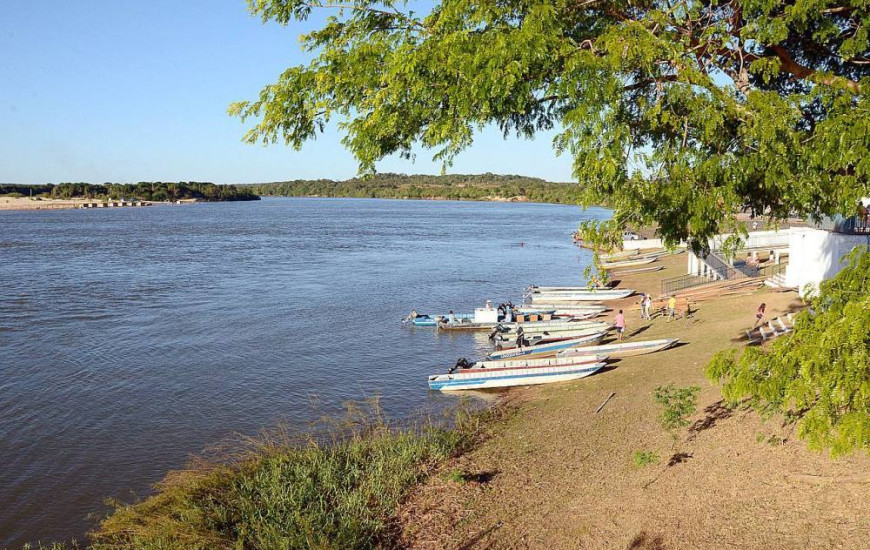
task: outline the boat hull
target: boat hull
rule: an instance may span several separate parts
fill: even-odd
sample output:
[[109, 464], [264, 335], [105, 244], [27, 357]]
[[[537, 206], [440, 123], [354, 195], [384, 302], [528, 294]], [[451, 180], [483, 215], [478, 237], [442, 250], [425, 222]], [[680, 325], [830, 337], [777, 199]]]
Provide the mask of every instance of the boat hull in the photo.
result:
[[600, 266], [604, 269], [608, 269], [626, 267], [636, 266], [648, 264], [653, 262], [657, 260], [657, 256], [652, 258], [643, 258], [631, 260], [624, 261], [610, 262], [603, 262]]
[[515, 358], [526, 358], [556, 356], [558, 352], [580, 346], [589, 346], [594, 345], [601, 341], [607, 332], [602, 331], [585, 337], [532, 346], [495, 351], [490, 354], [487, 358], [489, 360], [505, 360]]
[[577, 357], [587, 355], [606, 355], [610, 357], [623, 357], [647, 354], [667, 349], [677, 344], [680, 339], [662, 339], [649, 341], [619, 343], [575, 348], [562, 350], [557, 353], [557, 357]]
[[633, 294], [635, 290], [629, 289], [620, 289], [618, 290], [593, 290], [581, 291], [559, 292], [533, 293], [528, 296], [531, 303], [550, 304], [556, 305], [559, 302], [570, 301], [568, 302], [581, 301], [602, 301], [620, 299], [627, 297]]
[[484, 369], [478, 369], [482, 371], [469, 374], [449, 374], [430, 377], [429, 382], [429, 389], [443, 391], [476, 390], [552, 383], [579, 379], [593, 374], [605, 366], [604, 362], [585, 363], [555, 367], [524, 368], [510, 369], [503, 371], [488, 372]]

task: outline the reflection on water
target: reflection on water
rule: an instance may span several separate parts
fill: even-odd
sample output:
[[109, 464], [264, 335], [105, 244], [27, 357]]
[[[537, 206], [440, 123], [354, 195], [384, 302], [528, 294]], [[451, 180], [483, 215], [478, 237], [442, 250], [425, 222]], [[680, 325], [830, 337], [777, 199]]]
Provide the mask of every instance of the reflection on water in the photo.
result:
[[16, 547], [26, 540], [80, 538], [106, 497], [126, 499], [145, 494], [167, 469], [181, 467], [189, 456], [236, 432], [252, 433], [281, 422], [301, 427], [322, 414], [339, 412], [344, 401], [379, 395], [386, 413], [395, 417], [456, 402], [457, 397], [427, 391], [426, 376], [450, 367], [460, 357], [479, 358], [491, 347], [485, 333], [463, 334], [400, 326], [400, 319], [414, 307], [423, 312], [469, 312], [486, 299], [520, 301], [522, 289], [531, 284], [576, 284], [590, 256], [571, 245], [569, 236], [583, 216], [604, 216], [606, 212], [551, 205], [324, 199], [270, 199], [262, 202], [103, 210], [0, 212], [0, 534], [0, 546]]

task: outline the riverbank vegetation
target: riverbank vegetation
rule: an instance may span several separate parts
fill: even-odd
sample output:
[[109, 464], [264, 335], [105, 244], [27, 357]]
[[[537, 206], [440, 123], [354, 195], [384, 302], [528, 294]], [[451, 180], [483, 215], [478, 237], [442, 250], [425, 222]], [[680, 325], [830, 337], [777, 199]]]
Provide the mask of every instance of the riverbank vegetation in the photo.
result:
[[707, 375], [713, 381], [722, 384], [722, 393], [732, 407], [745, 402], [767, 417], [778, 413], [797, 425], [799, 437], [807, 440], [810, 447], [817, 450], [828, 449], [835, 458], [856, 451], [870, 452], [870, 253], [857, 246], [844, 260], [849, 264], [836, 277], [822, 283], [818, 295], [810, 299], [807, 310], [796, 315], [793, 334], [780, 337], [768, 347], [747, 347], [739, 355], [732, 349], [717, 353], [707, 368]]
[[470, 412], [461, 407], [443, 422], [424, 421], [416, 425], [396, 429], [387, 422], [374, 401], [363, 407], [353, 407], [340, 423], [328, 423], [328, 431], [317, 436], [294, 436], [285, 432], [264, 435], [233, 449], [220, 459], [197, 463], [189, 469], [171, 473], [157, 485], [156, 494], [136, 504], [114, 503], [114, 510], [89, 537], [89, 545], [44, 547], [60, 549], [117, 550], [206, 550], [239, 548], [269, 550], [278, 548], [359, 549], [389, 546], [396, 534], [394, 513], [407, 492], [451, 458], [467, 450], [482, 439], [492, 420], [506, 409]]
[[134, 184], [107, 183], [99, 184], [83, 183], [69, 183], [34, 185], [0, 184], [0, 196], [30, 196], [38, 198], [63, 199], [84, 198], [99, 200], [118, 200], [122, 199], [159, 202], [164, 201], [191, 200], [210, 201], [237, 201], [258, 200], [259, 196], [249, 188], [232, 185], [219, 185], [208, 182], [141, 182]]
[[484, 201], [523, 201], [564, 204], [579, 204], [583, 190], [575, 183], [552, 183], [541, 179], [514, 175], [483, 174], [477, 175], [410, 175], [387, 173], [378, 173], [367, 177], [338, 181], [324, 179], [316, 180], [299, 180], [260, 184], [244, 184], [239, 187], [250, 189], [257, 194], [267, 196], [316, 197], [342, 197], [365, 198], [469, 200]]

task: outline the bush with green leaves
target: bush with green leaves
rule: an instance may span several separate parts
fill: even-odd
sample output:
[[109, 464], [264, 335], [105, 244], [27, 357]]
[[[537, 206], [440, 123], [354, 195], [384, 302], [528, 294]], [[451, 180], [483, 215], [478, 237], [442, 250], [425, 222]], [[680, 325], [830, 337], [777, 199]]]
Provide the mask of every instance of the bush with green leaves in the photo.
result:
[[636, 468], [641, 468], [658, 463], [660, 458], [656, 452], [652, 451], [635, 451], [633, 454], [633, 462]]
[[849, 263], [836, 277], [821, 284], [818, 295], [810, 298], [808, 310], [796, 316], [793, 333], [776, 339], [767, 347], [749, 347], [739, 354], [734, 349], [719, 352], [708, 365], [706, 373], [713, 382], [722, 384], [722, 394], [732, 406], [744, 401], [767, 417], [778, 412], [797, 422], [798, 435], [816, 450], [829, 449], [833, 456], [840, 456], [858, 449], [870, 453], [870, 254], [865, 247], [857, 247], [843, 260]]
[[690, 422], [688, 418], [697, 411], [697, 396], [701, 388], [696, 386], [679, 388], [672, 383], [665, 386], [657, 387], [654, 394], [656, 403], [662, 405], [662, 411], [659, 417], [660, 424], [664, 430], [673, 432], [677, 429], [688, 426]]

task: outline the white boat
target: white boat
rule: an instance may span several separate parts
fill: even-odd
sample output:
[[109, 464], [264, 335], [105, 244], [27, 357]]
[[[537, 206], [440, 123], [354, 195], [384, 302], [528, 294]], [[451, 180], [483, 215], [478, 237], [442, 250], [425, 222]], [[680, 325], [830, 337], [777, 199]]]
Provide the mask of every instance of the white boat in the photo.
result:
[[631, 250], [625, 251], [608, 254], [600, 255], [600, 259], [603, 261], [611, 261], [629, 258], [638, 254], [640, 249]]
[[606, 306], [586, 302], [575, 304], [528, 304], [516, 307], [516, 311], [522, 312], [550, 311], [558, 315], [563, 313], [572, 315], [593, 314], [598, 314], [609, 310]]
[[593, 289], [589, 290], [566, 291], [562, 292], [532, 293], [527, 296], [532, 304], [540, 303], [553, 304], [565, 301], [601, 301], [619, 299], [627, 297], [635, 292], [631, 289]]
[[[523, 334], [523, 346], [536, 346], [542, 344], [567, 340], [579, 338], [591, 335], [605, 330], [610, 327], [604, 323], [605, 327], [597, 327], [583, 328], [576, 330], [548, 331]], [[510, 333], [508, 334], [497, 334], [493, 339], [499, 349], [508, 349], [517, 348], [517, 333]]]
[[589, 376], [604, 367], [606, 363], [602, 361], [596, 362], [580, 362], [571, 364], [537, 367], [469, 369], [447, 374], [429, 376], [428, 384], [430, 389], [445, 391], [481, 389], [541, 384], [572, 380]]
[[500, 333], [514, 333], [521, 327], [526, 333], [547, 331], [576, 330], [584, 328], [607, 326], [606, 323], [595, 321], [569, 321], [557, 320], [555, 321], [546, 321], [513, 323], [501, 323], [495, 327], [495, 332]]
[[665, 269], [665, 266], [651, 266], [649, 267], [645, 267], [614, 271], [611, 275], [617, 276], [621, 276], [638, 273], [649, 272], [653, 272]]
[[593, 355], [584, 355], [586, 356], [566, 357], [524, 358], [509, 360], [488, 360], [475, 362], [465, 369], [460, 370], [460, 372], [468, 369], [519, 368], [562, 366], [570, 364], [576, 364], [580, 362], [597, 362], [606, 361], [609, 357], [601, 355], [597, 356]]
[[604, 262], [601, 264], [601, 268], [606, 269], [644, 265], [657, 261], [657, 257], [650, 258], [643, 258], [612, 262]]
[[601, 290], [607, 290], [611, 287], [596, 286], [592, 285], [564, 286], [559, 287], [545, 286], [540, 286], [532, 285], [526, 289], [526, 294], [535, 293], [556, 293], [580, 291]]
[[558, 357], [574, 357], [588, 355], [597, 355], [602, 354], [610, 356], [619, 356], [621, 357], [639, 355], [660, 351], [672, 347], [678, 343], [680, 339], [660, 339], [644, 341], [615, 343], [577, 348], [560, 350], [557, 354]]
[[490, 353], [487, 359], [492, 360], [503, 360], [516, 358], [556, 356], [558, 352], [580, 346], [589, 346], [594, 345], [601, 341], [606, 334], [606, 331], [600, 331], [587, 336], [560, 341], [504, 350], [500, 350]]

